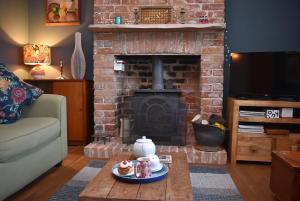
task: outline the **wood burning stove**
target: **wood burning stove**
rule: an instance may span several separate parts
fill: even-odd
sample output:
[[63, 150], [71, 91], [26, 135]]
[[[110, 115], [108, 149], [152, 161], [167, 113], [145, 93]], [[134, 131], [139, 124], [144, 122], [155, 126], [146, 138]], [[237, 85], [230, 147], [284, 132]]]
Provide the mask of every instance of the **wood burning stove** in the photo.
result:
[[133, 143], [138, 138], [145, 136], [152, 139], [156, 144], [171, 145], [186, 145], [186, 107], [182, 99], [180, 90], [174, 89], [164, 89], [163, 66], [162, 58], [159, 56], [153, 56], [152, 65], [152, 89], [144, 89], [136, 90], [134, 96], [126, 98], [124, 106], [126, 126], [124, 131], [123, 142], [126, 143]]

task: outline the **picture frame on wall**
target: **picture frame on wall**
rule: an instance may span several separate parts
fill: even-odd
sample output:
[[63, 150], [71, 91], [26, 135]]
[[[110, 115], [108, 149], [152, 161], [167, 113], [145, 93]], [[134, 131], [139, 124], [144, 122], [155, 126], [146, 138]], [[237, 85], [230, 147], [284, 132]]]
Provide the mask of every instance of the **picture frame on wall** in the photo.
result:
[[80, 0], [45, 0], [45, 22], [46, 26], [73, 26], [80, 25], [80, 21], [81, 5]]

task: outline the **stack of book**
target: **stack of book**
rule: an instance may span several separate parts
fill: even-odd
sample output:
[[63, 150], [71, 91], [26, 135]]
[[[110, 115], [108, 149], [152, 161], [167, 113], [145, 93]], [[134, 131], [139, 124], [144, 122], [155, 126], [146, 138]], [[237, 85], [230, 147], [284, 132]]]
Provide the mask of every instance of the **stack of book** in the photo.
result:
[[163, 163], [167, 163], [165, 164], [172, 163], [172, 156], [170, 155], [159, 155], [160, 162]]
[[254, 111], [240, 110], [240, 117], [265, 117], [265, 112], [263, 111]]
[[247, 125], [239, 124], [238, 128], [238, 132], [241, 133], [264, 133], [264, 126], [262, 125]]

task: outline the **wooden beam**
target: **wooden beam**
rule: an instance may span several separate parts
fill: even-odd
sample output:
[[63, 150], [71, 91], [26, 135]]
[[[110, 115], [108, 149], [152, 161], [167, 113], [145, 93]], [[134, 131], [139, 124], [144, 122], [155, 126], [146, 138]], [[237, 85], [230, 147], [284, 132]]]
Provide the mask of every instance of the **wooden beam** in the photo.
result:
[[147, 31], [190, 31], [211, 30], [224, 30], [225, 28], [225, 23], [212, 23], [210, 24], [93, 24], [89, 25], [89, 27], [90, 31], [95, 32], [135, 32], [140, 31], [138, 32]]

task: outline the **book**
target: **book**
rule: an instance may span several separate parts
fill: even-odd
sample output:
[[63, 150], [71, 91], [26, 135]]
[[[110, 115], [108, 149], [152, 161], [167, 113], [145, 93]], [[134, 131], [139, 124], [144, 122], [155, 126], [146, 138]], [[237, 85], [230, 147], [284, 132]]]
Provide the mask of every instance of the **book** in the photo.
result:
[[238, 127], [238, 132], [241, 133], [264, 133], [264, 126], [262, 125], [251, 125], [239, 124]]
[[240, 113], [240, 117], [265, 117], [265, 112], [257, 111], [253, 111], [241, 110]]
[[159, 159], [161, 163], [172, 163], [172, 156], [170, 155], [159, 155]]
[[264, 130], [260, 130], [246, 129], [238, 129], [238, 132], [241, 133], [255, 133], [259, 134], [260, 133], [264, 133]]
[[263, 125], [249, 125], [239, 124], [239, 128], [250, 129], [263, 129], [264, 128]]
[[266, 134], [273, 135], [289, 135], [289, 130], [285, 129], [265, 129]]

